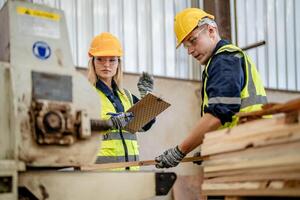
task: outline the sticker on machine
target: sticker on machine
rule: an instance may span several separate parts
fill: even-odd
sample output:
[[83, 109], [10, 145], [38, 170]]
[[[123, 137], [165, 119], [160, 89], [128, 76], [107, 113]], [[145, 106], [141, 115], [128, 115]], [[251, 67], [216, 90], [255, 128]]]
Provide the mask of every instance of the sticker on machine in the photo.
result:
[[44, 60], [48, 59], [51, 55], [51, 49], [49, 45], [45, 42], [41, 41], [38, 41], [34, 43], [32, 49], [34, 55], [38, 58], [42, 60]]
[[20, 33], [28, 35], [39, 36], [50, 38], [59, 39], [60, 37], [60, 21], [61, 17], [59, 14], [51, 12], [23, 7], [17, 7], [18, 19], [18, 28]]

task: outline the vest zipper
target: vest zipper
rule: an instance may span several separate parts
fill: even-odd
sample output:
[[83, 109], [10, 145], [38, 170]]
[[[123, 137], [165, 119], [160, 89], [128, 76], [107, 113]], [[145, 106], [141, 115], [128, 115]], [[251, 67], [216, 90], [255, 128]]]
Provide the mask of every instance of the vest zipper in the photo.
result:
[[[122, 133], [122, 129], [119, 129], [119, 133], [121, 138], [124, 150], [125, 156], [125, 162], [128, 162], [129, 161], [128, 156], [128, 150], [124, 137]], [[127, 167], [124, 169], [128, 170], [131, 168]]]

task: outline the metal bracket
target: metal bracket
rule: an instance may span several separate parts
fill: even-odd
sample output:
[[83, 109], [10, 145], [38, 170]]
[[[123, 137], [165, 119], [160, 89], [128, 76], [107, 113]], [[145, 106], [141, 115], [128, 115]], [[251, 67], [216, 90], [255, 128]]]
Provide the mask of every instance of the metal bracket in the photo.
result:
[[159, 196], [166, 195], [172, 187], [175, 182], [177, 177], [175, 173], [171, 172], [159, 172], [161, 173], [156, 173], [155, 177], [156, 181], [156, 195]]

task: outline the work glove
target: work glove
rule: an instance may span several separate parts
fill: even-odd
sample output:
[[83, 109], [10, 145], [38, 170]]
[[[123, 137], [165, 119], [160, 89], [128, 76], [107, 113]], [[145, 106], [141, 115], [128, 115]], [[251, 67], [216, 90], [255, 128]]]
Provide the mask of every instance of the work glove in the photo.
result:
[[143, 72], [141, 77], [140, 77], [138, 82], [137, 85], [138, 89], [140, 93], [140, 97], [142, 98], [148, 93], [153, 91], [153, 87], [154, 83], [153, 76], [152, 76], [145, 72]]
[[129, 122], [133, 120], [134, 116], [132, 112], [121, 112], [119, 113], [107, 113], [108, 115], [112, 115], [111, 116], [108, 121], [109, 124], [112, 129], [123, 129]]
[[185, 154], [179, 150], [178, 146], [174, 147], [176, 148], [172, 148], [167, 150], [161, 155], [155, 158], [156, 163], [157, 161], [156, 168], [168, 168], [177, 166], [185, 156]]
[[[195, 153], [194, 153], [193, 157], [201, 157], [201, 152], [200, 151]], [[202, 160], [198, 161], [193, 161], [194, 164], [201, 165], [202, 164]]]

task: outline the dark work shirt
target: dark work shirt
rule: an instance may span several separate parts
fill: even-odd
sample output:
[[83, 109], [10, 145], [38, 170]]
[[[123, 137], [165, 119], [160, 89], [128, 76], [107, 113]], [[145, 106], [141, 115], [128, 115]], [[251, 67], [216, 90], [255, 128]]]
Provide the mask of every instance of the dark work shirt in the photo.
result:
[[[213, 53], [213, 56], [207, 71], [209, 77], [206, 77], [205, 73], [203, 73], [203, 83], [205, 79], [207, 79], [206, 90], [207, 96], [208, 94], [208, 99], [216, 97], [240, 97], [240, 95], [245, 83], [245, 75], [244, 71], [245, 65], [243, 57], [239, 57], [235, 56], [237, 52], [225, 52], [215, 55], [218, 49], [227, 44], [230, 43], [224, 40], [220, 40], [217, 44], [215, 49]], [[227, 122], [232, 122], [232, 116], [239, 112], [241, 104], [224, 104], [220, 103], [218, 104], [208, 104], [204, 109], [204, 113], [210, 113], [219, 119], [223, 125]], [[202, 90], [202, 98], [204, 91], [204, 87]]]
[[[113, 82], [112, 80], [112, 91], [103, 81], [99, 80], [96, 83], [96, 88], [103, 92], [105, 95], [113, 105], [117, 113], [118, 112], [124, 112], [124, 107], [120, 99], [117, 91], [119, 90], [117, 85], [114, 80]], [[155, 119], [153, 119], [142, 128], [145, 131], [149, 130], [151, 128], [155, 121]], [[134, 104], [138, 102], [140, 100], [134, 95], [132, 95], [133, 103]]]

